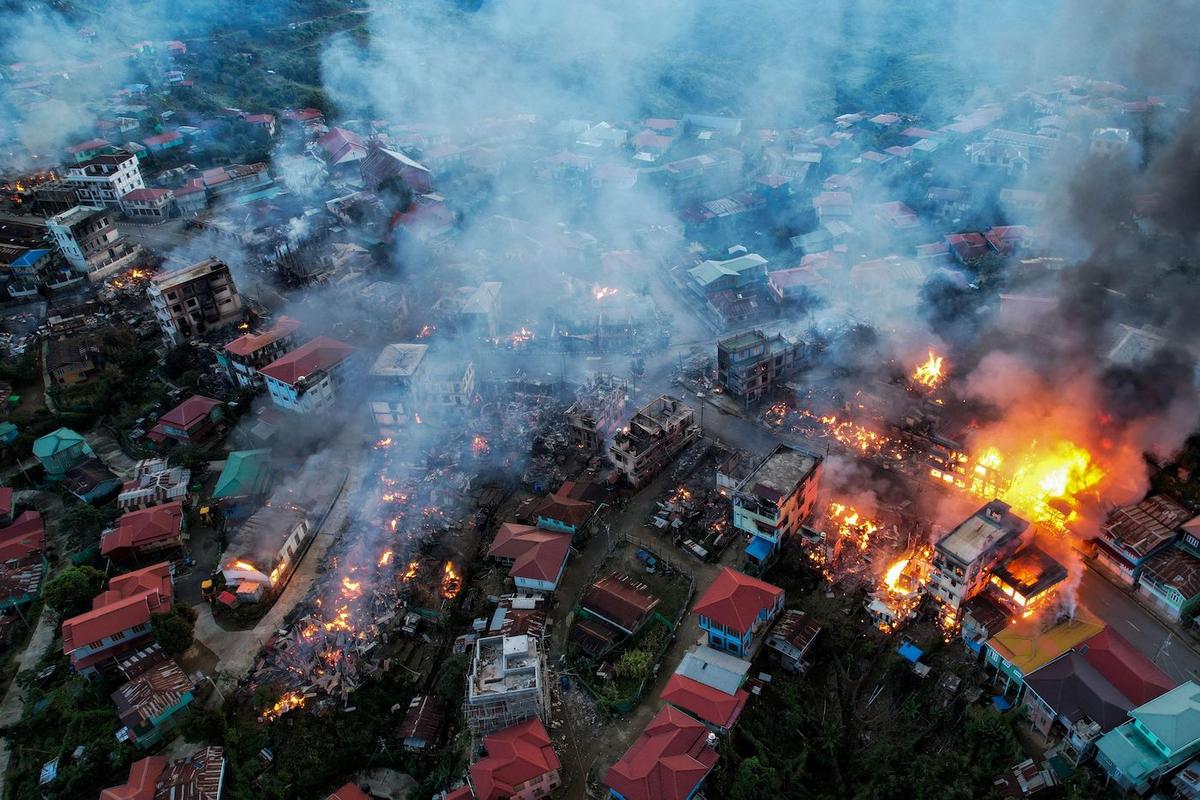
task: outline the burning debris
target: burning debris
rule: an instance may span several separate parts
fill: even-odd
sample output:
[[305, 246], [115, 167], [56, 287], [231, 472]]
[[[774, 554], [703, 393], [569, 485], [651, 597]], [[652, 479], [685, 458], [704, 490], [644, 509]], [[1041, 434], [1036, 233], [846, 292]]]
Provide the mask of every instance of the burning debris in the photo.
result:
[[935, 355], [934, 351], [929, 351], [927, 361], [917, 366], [912, 375], [913, 382], [929, 390], [938, 389], [948, 376], [944, 370], [944, 357]]

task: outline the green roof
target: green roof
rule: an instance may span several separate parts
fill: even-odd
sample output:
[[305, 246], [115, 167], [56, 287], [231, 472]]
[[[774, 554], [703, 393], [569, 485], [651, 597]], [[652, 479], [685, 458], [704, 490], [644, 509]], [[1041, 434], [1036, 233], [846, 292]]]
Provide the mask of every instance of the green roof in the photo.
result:
[[1154, 771], [1167, 762], [1167, 757], [1158, 752], [1143, 736], [1134, 729], [1132, 722], [1126, 722], [1101, 737], [1097, 742], [1097, 748], [1102, 755], [1122, 776], [1133, 784], [1140, 784]]
[[11, 422], [6, 421], [4, 422], [0, 422], [0, 436], [4, 436], [10, 433], [18, 430], [17, 426]]
[[64, 451], [85, 440], [82, 435], [70, 429], [63, 427], [36, 440], [33, 445], [33, 454], [40, 458], [50, 457], [57, 453]]
[[212, 497], [216, 499], [257, 494], [265, 488], [268, 479], [270, 450], [265, 449], [230, 452], [216, 485]]
[[1184, 749], [1200, 740], [1200, 686], [1191, 680], [1132, 710], [1129, 714], [1138, 721], [1174, 753]]

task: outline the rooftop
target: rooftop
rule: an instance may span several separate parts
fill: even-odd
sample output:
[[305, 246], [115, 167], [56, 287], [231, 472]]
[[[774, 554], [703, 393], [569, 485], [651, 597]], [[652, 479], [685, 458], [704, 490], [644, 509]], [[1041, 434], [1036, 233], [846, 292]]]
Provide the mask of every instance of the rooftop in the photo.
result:
[[279, 316], [268, 330], [258, 333], [246, 333], [233, 340], [225, 345], [225, 350], [233, 355], [245, 357], [271, 344], [280, 339], [295, 333], [300, 327], [300, 321], [287, 316]]
[[729, 695], [734, 694], [743, 683], [750, 668], [749, 662], [705, 645], [698, 645], [690, 649], [684, 656], [675, 671], [676, 674], [685, 676]]
[[602, 782], [627, 800], [683, 800], [690, 797], [718, 760], [717, 750], [706, 726], [684, 713], [668, 706], [659, 711], [635, 742], [607, 772]]
[[509, 693], [537, 689], [541, 683], [541, 658], [536, 640], [529, 635], [503, 636], [483, 637], [477, 640], [468, 685], [469, 699], [473, 702]]
[[353, 346], [325, 336], [319, 336], [284, 355], [262, 368], [260, 372], [268, 377], [293, 386], [310, 376], [328, 369], [348, 358], [356, 350]]
[[62, 624], [63, 645], [64, 653], [70, 653], [78, 648], [148, 622], [151, 613], [169, 610], [173, 599], [173, 586], [169, 564], [165, 562], [112, 578], [106, 591], [94, 598], [92, 610], [66, 620]]
[[500, 558], [514, 561], [508, 575], [512, 577], [555, 583], [560, 575], [569, 555], [572, 538], [570, 534], [553, 532], [529, 526], [505, 522], [500, 527], [488, 552], [489, 557]]
[[1200, 739], [1200, 685], [1193, 681], [1189, 681], [1132, 710], [1131, 715], [1175, 753]]
[[783, 589], [724, 566], [693, 607], [694, 612], [732, 630], [744, 632], [752, 628], [762, 612], [771, 610], [783, 598]]
[[675, 673], [669, 679], [661, 694], [660, 699], [696, 716], [700, 719], [726, 729], [732, 728], [740, 715], [749, 697], [747, 692], [739, 689], [731, 695], [714, 688], [681, 674]]
[[369, 371], [372, 376], [395, 377], [410, 377], [415, 374], [426, 354], [429, 346], [424, 344], [406, 343], [393, 343], [385, 346]]
[[1038, 595], [1065, 579], [1068, 575], [1066, 568], [1034, 544], [1030, 544], [1008, 558], [993, 571], [993, 575], [1027, 599]]
[[629, 631], [635, 631], [658, 605], [660, 601], [658, 597], [650, 593], [647, 586], [628, 576], [616, 572], [612, 572], [594, 583], [585, 591], [580, 601], [581, 607]]
[[117, 551], [136, 550], [174, 541], [178, 542], [182, 532], [184, 513], [181, 501], [175, 501], [123, 514], [116, 528], [106, 531], [101, 537], [101, 555], [109, 555]]
[[936, 546], [938, 551], [954, 558], [964, 564], [970, 564], [992, 550], [1020, 536], [1029, 526], [1028, 522], [1012, 513], [1010, 505], [998, 500], [993, 500], [939, 540]]
[[216, 258], [208, 258], [186, 267], [176, 270], [155, 274], [151, 280], [153, 285], [160, 291], [165, 291], [169, 289], [200, 278], [206, 277], [211, 273], [228, 269], [227, 264]]
[[123, 724], [133, 729], [140, 728], [162, 716], [173, 707], [181, 703], [195, 688], [185, 671], [156, 644], [119, 661], [118, 666], [127, 681], [111, 695]]
[[779, 444], [738, 487], [738, 493], [751, 493], [774, 503], [787, 496], [819, 466], [822, 460], [819, 456], [814, 455], [785, 444]]
[[1042, 666], [1104, 630], [1105, 626], [1101, 623], [1079, 615], [1075, 618], [1063, 619], [1059, 621], [1047, 620], [1036, 616], [1020, 620], [988, 640], [988, 646], [1023, 674], [1027, 675]]
[[478, 800], [505, 800], [518, 792], [518, 787], [527, 782], [560, 769], [560, 763], [543, 724], [538, 718], [534, 717], [484, 737], [483, 744], [488, 754], [470, 767], [471, 780]]
[[754, 253], [749, 253], [722, 261], [712, 260], [707, 260], [689, 270], [689, 275], [702, 286], [706, 287], [724, 276], [739, 276], [745, 272], [757, 270], [765, 270], [767, 261], [764, 257]]
[[1143, 557], [1157, 549], [1160, 545], [1173, 537], [1176, 529], [1191, 518], [1192, 514], [1184, 507], [1166, 495], [1153, 495], [1136, 504], [1115, 510], [1108, 518], [1103, 530], [1104, 535], [1135, 556]]

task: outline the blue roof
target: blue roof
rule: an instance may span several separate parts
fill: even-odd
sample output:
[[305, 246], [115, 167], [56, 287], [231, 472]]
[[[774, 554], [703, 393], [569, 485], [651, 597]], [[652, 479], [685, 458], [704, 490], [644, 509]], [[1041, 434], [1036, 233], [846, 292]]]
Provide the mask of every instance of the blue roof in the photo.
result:
[[923, 651], [910, 642], [905, 642], [897, 649], [900, 655], [911, 662], [917, 663], [923, 655]]
[[746, 554], [755, 560], [761, 562], [767, 558], [772, 551], [772, 543], [761, 537], [754, 536], [745, 549]]
[[48, 249], [32, 249], [26, 251], [10, 263], [10, 266], [15, 268], [34, 266], [38, 260], [42, 258], [50, 252]]

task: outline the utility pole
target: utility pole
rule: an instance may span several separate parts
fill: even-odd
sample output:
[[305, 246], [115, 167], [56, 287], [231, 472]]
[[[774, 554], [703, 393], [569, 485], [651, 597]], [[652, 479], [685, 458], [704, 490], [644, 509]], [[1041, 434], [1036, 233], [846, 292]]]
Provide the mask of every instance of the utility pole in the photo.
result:
[[1171, 642], [1173, 636], [1173, 632], [1169, 632], [1157, 650], [1152, 661], [1156, 666], [1159, 659]]

